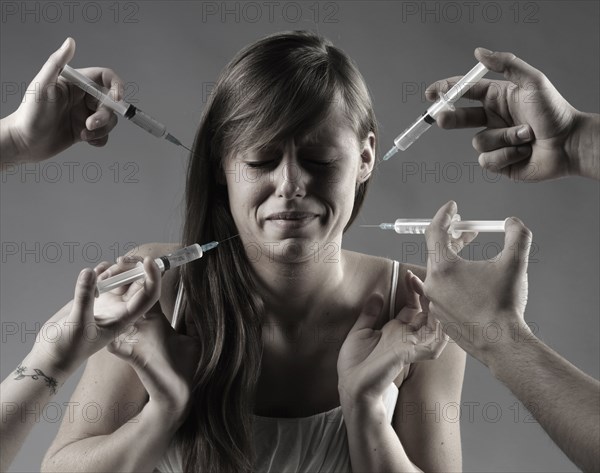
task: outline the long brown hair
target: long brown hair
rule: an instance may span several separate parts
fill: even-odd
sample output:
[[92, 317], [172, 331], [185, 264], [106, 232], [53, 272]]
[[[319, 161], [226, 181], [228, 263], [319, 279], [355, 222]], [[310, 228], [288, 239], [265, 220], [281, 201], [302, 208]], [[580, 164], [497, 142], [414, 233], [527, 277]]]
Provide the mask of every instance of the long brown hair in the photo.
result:
[[[274, 33], [246, 47], [235, 56], [222, 72], [205, 107], [192, 150], [187, 176], [185, 219], [183, 245], [216, 240], [220, 241], [238, 233], [230, 210], [226, 185], [218, 178], [223, 171], [223, 160], [231, 151], [257, 148], [307, 132], [326, 118], [334, 102], [342, 106], [346, 118], [361, 143], [371, 131], [377, 136], [377, 126], [368, 89], [354, 62], [327, 39], [308, 31]], [[182, 280], [186, 296], [187, 313], [201, 340], [201, 354], [193, 383], [193, 400], [190, 414], [177, 435], [177, 447], [182, 453], [184, 472], [253, 472], [252, 416], [255, 390], [260, 371], [262, 350], [261, 323], [264, 305], [257, 291], [248, 257], [239, 238], [225, 242], [226, 250], [216, 250], [206, 257], [184, 267]], [[344, 232], [350, 226], [362, 205], [370, 179], [357, 186], [353, 210]]]

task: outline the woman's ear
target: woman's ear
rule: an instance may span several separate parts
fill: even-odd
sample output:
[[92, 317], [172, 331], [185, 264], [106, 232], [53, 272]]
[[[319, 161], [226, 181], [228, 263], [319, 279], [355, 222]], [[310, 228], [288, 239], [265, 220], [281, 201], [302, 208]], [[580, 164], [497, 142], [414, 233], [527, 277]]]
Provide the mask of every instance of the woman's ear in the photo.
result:
[[362, 142], [361, 155], [361, 161], [359, 166], [358, 179], [357, 183], [362, 183], [369, 179], [373, 170], [375, 162], [376, 138], [374, 132], [369, 132], [368, 137]]

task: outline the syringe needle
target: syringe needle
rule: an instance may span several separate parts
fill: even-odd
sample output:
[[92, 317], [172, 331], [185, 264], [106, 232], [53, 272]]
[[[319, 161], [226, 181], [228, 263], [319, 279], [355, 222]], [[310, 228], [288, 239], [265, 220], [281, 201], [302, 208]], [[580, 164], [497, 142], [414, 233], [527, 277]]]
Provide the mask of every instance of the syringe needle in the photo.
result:
[[226, 241], [236, 237], [240, 235], [239, 233], [237, 234], [227, 238], [226, 239], [221, 241], [220, 243], [222, 243]]

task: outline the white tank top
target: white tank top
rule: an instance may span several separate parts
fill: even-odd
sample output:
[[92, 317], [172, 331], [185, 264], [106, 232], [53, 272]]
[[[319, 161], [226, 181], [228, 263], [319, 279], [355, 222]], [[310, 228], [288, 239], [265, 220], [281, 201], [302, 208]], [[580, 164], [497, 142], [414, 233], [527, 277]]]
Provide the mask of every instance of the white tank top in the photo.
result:
[[[254, 471], [262, 473], [331, 472], [352, 472], [345, 427], [341, 405], [330, 410], [306, 417], [292, 418], [278, 418], [253, 415], [254, 445], [256, 460]], [[172, 443], [157, 465], [155, 470], [164, 473], [182, 472], [182, 456]], [[383, 400], [387, 413], [387, 422], [391, 423], [399, 392], [395, 384], [391, 382], [383, 396]], [[393, 269], [390, 296], [390, 320], [395, 317], [394, 310], [399, 265], [398, 261], [393, 261]], [[173, 324], [175, 324], [181, 305], [183, 284], [180, 284], [174, 311]]]

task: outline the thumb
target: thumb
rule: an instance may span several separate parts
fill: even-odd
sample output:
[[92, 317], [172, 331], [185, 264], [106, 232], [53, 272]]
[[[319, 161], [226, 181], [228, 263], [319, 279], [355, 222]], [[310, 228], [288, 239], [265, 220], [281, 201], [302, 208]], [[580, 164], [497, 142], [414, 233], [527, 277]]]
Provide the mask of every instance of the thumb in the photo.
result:
[[514, 217], [505, 220], [505, 243], [501, 255], [501, 260], [518, 271], [526, 272], [528, 263], [532, 240], [532, 232], [526, 227], [522, 221]]
[[93, 311], [95, 296], [95, 289], [96, 276], [95, 272], [88, 268], [86, 268], [80, 272], [76, 284], [72, 308], [69, 317], [70, 321], [78, 323], [84, 323], [86, 319], [93, 317]]
[[453, 201], [449, 201], [440, 208], [425, 231], [425, 236], [427, 247], [427, 273], [431, 275], [433, 267], [445, 264], [448, 260], [453, 261], [459, 258], [452, 246], [449, 231], [450, 225], [454, 216], [457, 212], [457, 204]]
[[522, 86], [528, 82], [537, 82], [543, 77], [543, 73], [516, 56], [512, 53], [506, 52], [493, 52], [480, 47], [475, 50], [475, 57], [484, 65], [489, 69], [495, 72], [502, 73], [506, 79], [518, 85]]
[[368, 298], [361, 311], [354, 325], [350, 330], [349, 334], [365, 328], [372, 328], [375, 324], [383, 306], [383, 298], [379, 293], [375, 293]]
[[74, 56], [76, 45], [72, 37], [68, 37], [64, 42], [60, 48], [50, 55], [47, 61], [34, 79], [38, 86], [43, 88], [45, 86], [56, 83], [57, 80], [60, 73], [64, 67]]

